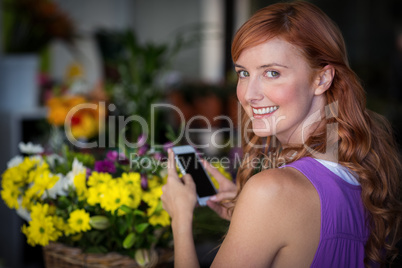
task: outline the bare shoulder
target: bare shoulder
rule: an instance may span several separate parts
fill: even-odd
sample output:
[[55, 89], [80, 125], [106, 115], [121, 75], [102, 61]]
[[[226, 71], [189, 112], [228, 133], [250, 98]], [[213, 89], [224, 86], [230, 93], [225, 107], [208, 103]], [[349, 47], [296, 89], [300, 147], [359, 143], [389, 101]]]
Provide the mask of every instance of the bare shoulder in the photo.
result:
[[311, 224], [311, 218], [319, 219], [320, 211], [320, 203], [317, 191], [308, 179], [301, 173], [295, 169], [287, 166], [286, 168], [267, 170], [261, 172], [253, 176], [245, 185], [241, 193], [234, 212], [243, 215], [239, 215], [240, 219], [246, 214], [254, 213], [259, 220], [263, 222], [268, 223], [280, 233], [283, 245], [288, 245], [295, 237], [294, 230], [298, 232], [303, 231], [304, 226]]
[[[263, 171], [250, 178], [240, 194], [233, 213], [228, 233], [214, 262], [214, 267], [221, 267], [221, 265], [228, 265], [228, 267], [266, 267], [271, 265], [281, 267], [295, 267], [296, 263], [311, 263], [313, 257], [319, 241], [320, 208], [318, 195], [314, 187], [305, 176], [298, 171], [290, 168], [275, 169]], [[291, 265], [288, 260], [292, 260]]]
[[306, 195], [309, 196], [316, 192], [315, 188], [305, 176], [294, 168], [288, 167], [280, 168], [265, 170], [258, 173], [249, 179], [242, 192], [245, 197], [251, 195], [258, 195], [262, 202], [267, 197], [267, 201], [271, 202], [274, 200], [280, 201], [283, 199], [293, 202], [298, 202], [300, 198], [304, 198]]

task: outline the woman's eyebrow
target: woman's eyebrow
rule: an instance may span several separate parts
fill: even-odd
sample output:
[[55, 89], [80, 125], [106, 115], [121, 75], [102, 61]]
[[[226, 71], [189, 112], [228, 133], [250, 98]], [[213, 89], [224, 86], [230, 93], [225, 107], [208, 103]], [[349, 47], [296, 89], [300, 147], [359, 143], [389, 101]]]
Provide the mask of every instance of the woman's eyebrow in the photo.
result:
[[234, 64], [234, 67], [241, 68], [245, 69], [246, 68], [238, 64]]
[[277, 63], [269, 63], [271, 64], [266, 64], [259, 67], [258, 68], [258, 69], [267, 68], [275, 66], [277, 66], [285, 68], [289, 68], [288, 66]]
[[[288, 66], [277, 63], [272, 63], [268, 64], [265, 64], [257, 68], [260, 69], [267, 68], [275, 66], [277, 66], [285, 68], [289, 68]], [[234, 64], [235, 67], [237, 68], [241, 68], [245, 69], [245, 67], [242, 67], [244, 66], [238, 64]]]

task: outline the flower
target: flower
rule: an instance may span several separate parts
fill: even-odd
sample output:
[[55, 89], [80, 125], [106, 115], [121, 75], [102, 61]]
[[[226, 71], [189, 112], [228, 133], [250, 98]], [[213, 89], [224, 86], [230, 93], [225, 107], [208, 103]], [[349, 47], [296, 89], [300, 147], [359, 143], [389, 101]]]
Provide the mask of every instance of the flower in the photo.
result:
[[113, 173], [117, 172], [115, 166], [113, 162], [107, 159], [106, 160], [98, 161], [95, 162], [95, 166], [94, 170], [98, 172]]
[[19, 144], [19, 148], [22, 153], [29, 154], [40, 154], [44, 152], [44, 150], [42, 146], [38, 145], [33, 145], [32, 142], [28, 142], [27, 144], [20, 142]]
[[152, 163], [152, 166], [131, 165], [128, 161], [129, 157], [113, 150], [97, 155], [72, 151], [65, 147], [62, 154], [45, 153], [40, 150], [31, 149], [41, 147], [33, 144], [20, 144], [22, 149], [31, 148], [25, 151], [26, 155], [12, 158], [2, 176], [1, 185], [1, 196], [8, 208], [15, 209], [22, 218], [26, 221], [21, 230], [26, 237], [28, 244], [34, 246], [47, 246], [52, 240], [93, 252], [101, 252], [116, 251], [134, 258], [134, 254], [140, 250], [144, 252], [152, 252], [156, 246], [166, 247], [170, 244], [172, 237], [170, 229], [170, 217], [161, 204], [162, 186], [166, 181], [166, 171], [159, 161], [154, 160], [154, 150], [147, 150], [141, 157], [137, 151], [131, 152], [137, 157], [138, 163]]
[[95, 136], [103, 126], [98, 122], [101, 122], [100, 118], [104, 116], [104, 112], [101, 106], [90, 102], [86, 97], [79, 95], [62, 95], [64, 96], [53, 97], [48, 100], [46, 104], [49, 110], [47, 119], [50, 124], [56, 127], [68, 127], [66, 134], [75, 138], [76, 139], [88, 139]]
[[68, 220], [69, 227], [74, 231], [77, 232], [84, 232], [90, 230], [91, 228], [90, 223], [89, 225], [90, 219], [90, 215], [84, 209], [80, 209], [72, 212]]

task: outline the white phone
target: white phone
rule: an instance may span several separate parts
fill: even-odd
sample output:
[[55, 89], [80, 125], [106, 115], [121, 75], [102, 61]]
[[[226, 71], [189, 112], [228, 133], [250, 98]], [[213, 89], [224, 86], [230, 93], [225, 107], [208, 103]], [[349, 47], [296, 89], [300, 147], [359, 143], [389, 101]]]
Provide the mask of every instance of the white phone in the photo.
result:
[[197, 197], [199, 205], [204, 206], [209, 198], [217, 193], [217, 191], [209, 176], [199, 158], [196, 151], [192, 146], [188, 145], [182, 146], [176, 146], [172, 148], [175, 155], [176, 162], [182, 174], [190, 174], [192, 177], [196, 185], [196, 189]]

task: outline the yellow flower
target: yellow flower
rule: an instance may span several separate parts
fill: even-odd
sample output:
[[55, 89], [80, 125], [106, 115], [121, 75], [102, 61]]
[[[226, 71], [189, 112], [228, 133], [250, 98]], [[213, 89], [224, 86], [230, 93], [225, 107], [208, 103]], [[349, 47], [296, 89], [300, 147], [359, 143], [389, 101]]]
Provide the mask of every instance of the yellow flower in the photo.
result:
[[86, 184], [86, 176], [85, 172], [81, 172], [74, 177], [74, 185], [75, 185], [79, 200], [84, 200], [87, 198], [87, 194], [88, 190]]
[[68, 66], [68, 67], [65, 74], [67, 81], [73, 80], [78, 78], [82, 78], [84, 76], [84, 72], [83, 67], [80, 63], [74, 62]]
[[139, 173], [129, 172], [131, 173], [123, 173], [122, 176], [122, 180], [124, 184], [129, 191], [129, 200], [127, 205], [132, 208], [137, 208], [141, 202], [142, 194], [141, 182], [141, 178]]
[[46, 217], [48, 214], [49, 209], [49, 205], [47, 204], [43, 204], [37, 203], [39, 204], [32, 205], [31, 210], [31, 218], [34, 219], [40, 219]]
[[101, 207], [108, 211], [114, 212], [115, 211], [123, 205], [130, 205], [130, 192], [126, 185], [116, 179], [109, 182], [109, 183], [105, 193], [104, 194], [102, 198], [100, 203]]
[[164, 210], [162, 209], [158, 211], [153, 213], [151, 217], [150, 215], [149, 222], [150, 224], [154, 226], [158, 225], [165, 226], [169, 226], [170, 224], [170, 217], [168, 213]]
[[147, 203], [150, 207], [156, 208], [160, 200], [160, 198], [163, 192], [162, 191], [162, 186], [158, 186], [149, 190], [148, 192], [144, 192], [143, 195], [142, 200]]
[[36, 175], [34, 178], [34, 183], [32, 187], [33, 190], [38, 197], [42, 196], [46, 190], [51, 189], [56, 183], [59, 179], [60, 178], [56, 175], [52, 174], [49, 170], [46, 170], [41, 173], [37, 172], [34, 174]]
[[29, 222], [29, 226], [27, 227], [26, 234], [29, 242], [33, 243], [34, 245], [38, 245], [45, 246], [49, 244], [49, 241], [53, 241], [57, 240], [56, 231], [53, 224], [52, 219], [51, 217], [43, 217], [41, 218], [34, 218]]
[[33, 169], [29, 172], [28, 183], [35, 182], [36, 184], [35, 180], [36, 178], [41, 176], [44, 173], [50, 173], [49, 167], [47, 163], [45, 162], [39, 161], [41, 162], [36, 163], [35, 168]]
[[162, 181], [161, 180], [158, 176], [152, 176], [148, 178], [148, 186], [150, 189], [158, 187], [165, 184], [166, 182], [165, 183]]
[[103, 198], [105, 191], [106, 193], [107, 185], [105, 184], [100, 184], [102, 185], [93, 186], [88, 188], [88, 197], [87, 201], [89, 205], [93, 206], [101, 202], [102, 196]]
[[72, 212], [68, 220], [68, 224], [71, 229], [75, 232], [84, 232], [90, 230], [91, 228], [89, 223], [90, 219], [90, 215], [84, 209], [80, 209]]
[[22, 199], [22, 203], [21, 205], [22, 207], [28, 209], [29, 211], [32, 204], [33, 204], [36, 199], [38, 199], [36, 195], [36, 189], [31, 187], [32, 188], [28, 188], [25, 192]]
[[27, 225], [25, 223], [21, 228], [22, 233], [27, 237], [27, 243], [32, 246], [35, 246], [36, 244], [35, 242], [32, 238], [29, 232], [29, 229]]
[[53, 223], [56, 229], [61, 231], [65, 233], [66, 230], [68, 230], [68, 223], [66, 223], [64, 219], [62, 217], [56, 216], [54, 216], [52, 217]]
[[11, 185], [19, 186], [23, 186], [26, 180], [28, 174], [18, 166], [16, 166], [6, 170], [2, 175], [2, 187], [5, 188], [10, 186]]
[[111, 174], [107, 173], [101, 173], [94, 171], [94, 173], [93, 171], [88, 179], [88, 185], [91, 186], [98, 186], [96, 185], [107, 183], [112, 180], [112, 178]]
[[90, 138], [97, 134], [98, 132], [98, 118], [96, 117], [91, 113], [85, 112], [83, 112], [78, 116], [73, 117], [73, 122], [74, 122], [71, 126], [71, 133], [73, 137], [80, 138]]
[[2, 199], [3, 199], [8, 207], [12, 209], [14, 208], [17, 209], [19, 208], [18, 199], [20, 192], [18, 188], [13, 185], [9, 185], [8, 187], [2, 189], [1, 192]]

